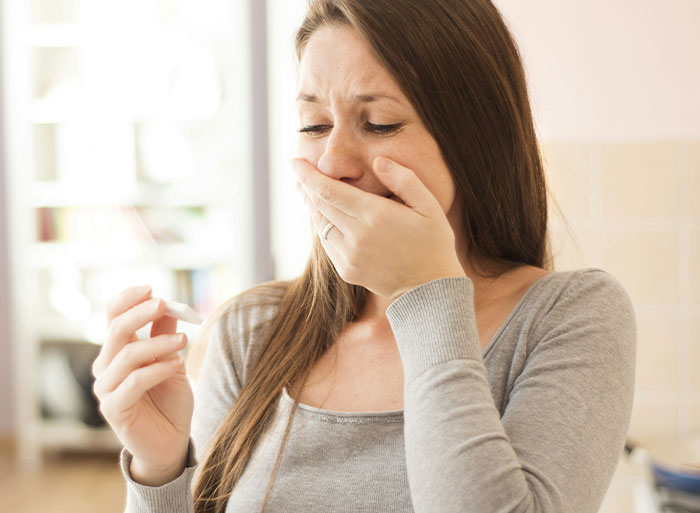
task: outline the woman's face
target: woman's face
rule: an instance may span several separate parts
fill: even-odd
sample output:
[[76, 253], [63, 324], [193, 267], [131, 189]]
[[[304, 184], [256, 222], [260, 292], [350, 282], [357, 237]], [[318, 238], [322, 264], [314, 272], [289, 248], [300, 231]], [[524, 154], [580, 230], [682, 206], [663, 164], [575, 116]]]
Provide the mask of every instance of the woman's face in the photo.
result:
[[314, 32], [308, 41], [300, 61], [298, 111], [302, 129], [298, 142], [298, 156], [310, 162], [326, 175], [353, 185], [365, 191], [384, 196], [389, 196], [392, 192], [375, 177], [372, 164], [376, 156], [387, 157], [412, 170], [440, 203], [457, 235], [460, 217], [456, 207], [454, 182], [436, 143], [391, 75], [377, 60], [355, 30], [348, 25], [323, 27]]

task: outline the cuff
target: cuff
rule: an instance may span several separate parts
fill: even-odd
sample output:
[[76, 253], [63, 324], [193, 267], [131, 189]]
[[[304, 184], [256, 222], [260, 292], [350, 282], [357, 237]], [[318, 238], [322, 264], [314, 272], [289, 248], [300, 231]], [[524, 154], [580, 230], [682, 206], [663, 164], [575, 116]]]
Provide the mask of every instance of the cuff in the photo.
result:
[[190, 513], [194, 512], [191, 485], [193, 476], [197, 463], [194, 443], [190, 436], [188, 447], [188, 453], [186, 466], [182, 473], [172, 481], [159, 486], [150, 486], [138, 483], [132, 479], [130, 472], [130, 466], [133, 456], [126, 448], [122, 448], [120, 455], [120, 465], [121, 471], [127, 483], [126, 511], [130, 513], [151, 513], [155, 512]]
[[473, 282], [467, 277], [445, 277], [425, 283], [408, 290], [391, 303], [386, 313], [396, 339], [404, 370], [404, 379], [407, 383], [427, 369], [444, 362], [457, 359], [474, 359], [483, 362], [473, 304]]

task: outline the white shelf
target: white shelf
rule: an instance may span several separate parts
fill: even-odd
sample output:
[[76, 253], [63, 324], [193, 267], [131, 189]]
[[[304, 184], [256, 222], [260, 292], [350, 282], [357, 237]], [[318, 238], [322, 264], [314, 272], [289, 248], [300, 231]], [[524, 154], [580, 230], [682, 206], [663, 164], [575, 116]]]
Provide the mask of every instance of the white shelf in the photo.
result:
[[74, 342], [77, 343], [85, 343], [89, 342], [85, 336], [83, 327], [76, 322], [72, 322], [68, 319], [59, 315], [52, 315], [43, 317], [39, 324], [38, 335], [40, 340], [44, 341], [51, 340], [59, 340], [64, 343]]
[[[79, 320], [86, 300], [94, 309], [103, 309], [112, 289], [148, 282], [164, 294], [187, 296], [202, 309], [213, 309], [213, 302], [254, 285], [253, 231], [241, 222], [253, 213], [252, 149], [251, 122], [249, 82], [240, 69], [248, 70], [249, 44], [247, 3], [222, 2], [221, 30], [215, 34], [173, 10], [173, 17], [163, 24], [152, 11], [136, 3], [122, 6], [113, 13], [86, 2], [37, 2], [32, 15], [22, 0], [0, 0], [3, 14], [0, 20], [3, 106], [1, 122], [7, 169], [8, 248], [10, 252], [10, 296], [14, 317], [13, 364], [19, 463], [30, 468], [42, 462], [41, 449], [120, 450], [121, 444], [110, 428], [92, 428], [78, 421], [41, 419], [39, 375], [43, 343], [97, 343], [102, 312], [94, 311], [86, 322]], [[142, 29], [154, 31], [141, 41], [119, 35]], [[179, 106], [207, 114], [199, 117], [178, 116]], [[207, 98], [213, 91], [216, 101], [183, 103], [182, 98]], [[150, 125], [173, 124], [177, 130], [152, 130]], [[198, 327], [182, 326], [192, 341]], [[163, 210], [135, 213], [131, 210], [140, 207]], [[189, 207], [201, 208], [201, 216], [183, 210]], [[149, 177], [169, 183], [142, 183]], [[162, 96], [163, 108], [150, 108]], [[156, 240], [189, 241], [185, 243], [160, 243]], [[41, 212], [42, 207], [61, 209], [54, 212]], [[49, 296], [58, 289], [59, 299]]]
[[34, 47], [42, 48], [49, 47], [77, 47], [84, 45], [85, 37], [83, 27], [79, 24], [66, 24], [68, 23], [56, 24], [45, 23], [36, 25], [32, 28], [30, 44]]
[[42, 269], [50, 267], [58, 262], [69, 262], [76, 267], [98, 269], [112, 268], [116, 266], [139, 265], [147, 265], [154, 264], [174, 269], [195, 269], [223, 263], [236, 266], [234, 250], [227, 251], [223, 248], [213, 248], [209, 247], [199, 248], [189, 244], [170, 244], [166, 246], [153, 247], [149, 246], [137, 246], [125, 247], [125, 245], [103, 246], [97, 246], [91, 243], [64, 243], [44, 242], [35, 244], [31, 247], [29, 265], [36, 269]]
[[171, 184], [167, 185], [149, 184], [141, 184], [117, 189], [84, 185], [67, 182], [45, 182], [35, 183], [30, 194], [29, 203], [32, 207], [99, 207], [122, 206], [128, 205], [133, 206], [168, 207], [213, 206], [225, 204], [234, 200], [235, 196], [231, 190], [223, 190], [215, 184], [195, 183]]
[[123, 447], [121, 442], [109, 426], [99, 428], [88, 426], [82, 422], [69, 420], [54, 420], [42, 419], [39, 424], [39, 434], [43, 447], [55, 449], [119, 451]]

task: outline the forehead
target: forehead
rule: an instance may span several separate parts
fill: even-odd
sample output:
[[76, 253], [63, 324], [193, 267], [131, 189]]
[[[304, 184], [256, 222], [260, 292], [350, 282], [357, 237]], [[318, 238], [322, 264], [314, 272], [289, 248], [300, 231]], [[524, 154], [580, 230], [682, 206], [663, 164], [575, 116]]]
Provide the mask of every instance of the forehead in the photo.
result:
[[384, 94], [394, 96], [400, 103], [409, 104], [394, 78], [380, 63], [367, 45], [350, 25], [335, 25], [323, 27], [315, 31], [308, 40], [300, 62], [298, 82], [299, 90], [317, 97], [322, 100], [337, 96], [349, 100], [358, 94]]

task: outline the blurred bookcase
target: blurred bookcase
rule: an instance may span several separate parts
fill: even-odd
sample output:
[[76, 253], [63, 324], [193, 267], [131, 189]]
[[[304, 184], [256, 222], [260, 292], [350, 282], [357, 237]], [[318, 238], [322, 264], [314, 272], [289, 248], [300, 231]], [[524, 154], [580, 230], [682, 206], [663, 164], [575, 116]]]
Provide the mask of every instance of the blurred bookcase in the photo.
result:
[[[150, 283], [154, 295], [188, 303], [206, 317], [226, 299], [253, 285], [252, 228], [252, 157], [250, 92], [249, 3], [218, 0], [126, 0], [118, 3], [104, 0], [3, 0], [3, 62], [11, 279], [14, 331], [14, 360], [19, 460], [27, 468], [41, 465], [43, 449], [118, 450], [122, 445], [91, 404], [91, 364], [107, 334], [105, 311], [109, 299], [128, 286]], [[194, 341], [200, 327], [178, 322], [178, 328]], [[136, 333], [141, 338], [149, 337], [150, 323]]]

